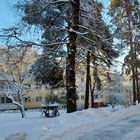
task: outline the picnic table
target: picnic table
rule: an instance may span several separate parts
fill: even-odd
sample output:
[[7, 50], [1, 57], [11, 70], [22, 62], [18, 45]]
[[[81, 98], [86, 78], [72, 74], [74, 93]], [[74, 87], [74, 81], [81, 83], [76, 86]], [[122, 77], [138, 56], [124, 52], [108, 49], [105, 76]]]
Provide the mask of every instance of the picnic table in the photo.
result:
[[46, 117], [55, 117], [60, 115], [59, 111], [58, 110], [58, 105], [54, 105], [56, 104], [52, 105], [54, 104], [46, 106], [45, 107], [44, 105], [43, 110], [41, 114], [43, 116], [44, 115]]

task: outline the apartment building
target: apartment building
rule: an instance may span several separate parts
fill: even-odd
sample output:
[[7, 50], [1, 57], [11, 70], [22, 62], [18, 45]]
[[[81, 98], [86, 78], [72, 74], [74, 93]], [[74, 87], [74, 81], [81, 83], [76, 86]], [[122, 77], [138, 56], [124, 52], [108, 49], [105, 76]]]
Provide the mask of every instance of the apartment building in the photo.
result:
[[[98, 90], [95, 88], [94, 94], [94, 98], [95, 106], [102, 106], [107, 104], [109, 99], [108, 100], [109, 94], [115, 94], [119, 96], [126, 96], [124, 97], [128, 100], [126, 101], [131, 103], [132, 101], [133, 96], [132, 95], [132, 85], [131, 78], [130, 76], [123, 74], [118, 73], [120, 72], [113, 72], [113, 71], [109, 69], [107, 70], [98, 70], [100, 71], [99, 74], [100, 78], [102, 81], [102, 85], [100, 90]], [[86, 77], [84, 69], [82, 70], [84, 71], [77, 73], [77, 82], [76, 80], [77, 90], [78, 97], [77, 104], [78, 108], [81, 109], [84, 107], [85, 93]], [[91, 95], [89, 95], [89, 104], [91, 100]]]

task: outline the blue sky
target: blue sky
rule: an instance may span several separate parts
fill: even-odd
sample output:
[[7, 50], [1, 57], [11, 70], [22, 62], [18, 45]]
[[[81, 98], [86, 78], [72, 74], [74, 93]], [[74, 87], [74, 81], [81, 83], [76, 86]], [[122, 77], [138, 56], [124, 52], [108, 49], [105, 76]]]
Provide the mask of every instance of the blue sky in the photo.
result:
[[[18, 20], [18, 15], [13, 8], [13, 5], [18, 1], [22, 1], [20, 0], [0, 0], [0, 29], [3, 28], [4, 28], [14, 25]], [[107, 7], [109, 2], [109, 0], [97, 0], [105, 4], [105, 7]]]
[[19, 0], [0, 0], [0, 28], [4, 28], [12, 25], [17, 22], [18, 18], [17, 19], [18, 15], [16, 13], [15, 11], [14, 13], [13, 5]]
[[102, 3], [106, 6], [104, 7], [108, 6], [110, 0], [97, 0], [97, 1]]

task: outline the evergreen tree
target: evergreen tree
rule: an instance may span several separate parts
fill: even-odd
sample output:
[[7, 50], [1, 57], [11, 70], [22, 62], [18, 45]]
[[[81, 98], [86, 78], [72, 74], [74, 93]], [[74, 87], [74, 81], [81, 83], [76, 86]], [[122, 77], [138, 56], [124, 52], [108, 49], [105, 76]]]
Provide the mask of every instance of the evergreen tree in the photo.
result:
[[59, 63], [49, 60], [48, 60], [45, 58], [40, 57], [42, 58], [38, 59], [32, 67], [30, 71], [34, 76], [35, 82], [36, 80], [37, 85], [43, 85], [41, 84], [45, 85], [50, 84], [48, 85], [58, 87], [60, 86], [64, 86], [63, 79], [63, 69], [57, 64]]
[[[76, 96], [75, 75], [75, 63], [76, 43], [77, 35], [74, 31], [78, 30], [79, 11], [80, 1], [73, 1], [69, 2], [65, 1], [56, 1], [54, 0], [50, 1], [42, 0], [36, 1], [31, 0], [22, 4], [20, 3], [16, 6], [23, 11], [24, 11], [24, 15], [22, 19], [24, 21], [28, 24], [31, 25], [36, 25], [41, 26], [44, 30], [43, 36], [42, 37], [46, 40], [42, 41], [46, 43], [55, 43], [56, 41], [56, 45], [45, 46], [44, 51], [44, 52], [49, 58], [51, 52], [58, 52], [59, 48], [64, 46], [63, 45], [59, 45], [59, 42], [66, 42], [67, 40], [68, 35], [69, 37], [69, 43], [67, 47], [66, 75], [66, 79], [67, 99], [67, 112], [69, 113], [75, 111], [76, 111], [77, 107], [76, 106]], [[69, 32], [65, 29], [71, 29]], [[56, 59], [56, 53], [54, 55]]]

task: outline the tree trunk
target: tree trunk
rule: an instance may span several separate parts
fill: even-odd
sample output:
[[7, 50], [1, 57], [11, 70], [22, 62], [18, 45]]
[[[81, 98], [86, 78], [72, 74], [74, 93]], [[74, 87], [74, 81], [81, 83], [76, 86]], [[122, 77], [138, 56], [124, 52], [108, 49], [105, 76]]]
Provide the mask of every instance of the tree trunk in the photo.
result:
[[22, 94], [21, 96], [22, 89], [21, 89], [18, 94], [19, 103], [14, 102], [14, 104], [18, 106], [20, 110], [22, 118], [25, 118], [26, 117], [24, 105], [24, 100]]
[[137, 95], [138, 103], [140, 103], [140, 99], [139, 86], [139, 82], [138, 78], [137, 67], [136, 68], [136, 79], [137, 91]]
[[76, 101], [77, 97], [76, 91], [75, 78], [75, 59], [76, 49], [77, 45], [76, 47], [77, 34], [72, 30], [77, 31], [78, 31], [79, 18], [79, 14], [80, 0], [73, 0], [72, 2], [71, 0], [72, 12], [72, 18], [71, 22], [70, 29], [72, 29], [69, 34], [69, 38], [70, 44], [68, 46], [68, 54], [66, 64], [67, 62], [66, 67], [66, 82], [67, 98], [67, 113], [70, 113], [76, 111], [77, 109]]
[[7, 98], [11, 99], [13, 104], [17, 106], [18, 107], [19, 107], [21, 114], [22, 118], [25, 118], [26, 116], [24, 106], [23, 97], [22, 96], [18, 94], [19, 101], [17, 102], [15, 101], [13, 96], [7, 96]]
[[26, 117], [25, 112], [24, 103], [23, 99], [24, 100], [21, 94], [19, 95], [20, 99], [20, 106], [21, 104], [20, 109], [22, 117], [23, 118], [25, 118]]
[[15, 102], [12, 103], [17, 106], [18, 106], [21, 113], [22, 118], [25, 118], [26, 116], [24, 107], [20, 104]]
[[137, 98], [139, 104], [140, 102], [140, 98], [139, 87], [139, 83], [138, 74], [137, 65], [138, 67], [137, 62], [136, 49], [135, 47], [135, 72], [136, 84]]
[[25, 116], [25, 111], [23, 107], [21, 106], [19, 106], [22, 118], [25, 118], [26, 114]]
[[[97, 83], [94, 80], [93, 87], [92, 87], [92, 84], [90, 79], [90, 91], [91, 91], [91, 108], [94, 108], [94, 90], [95, 90], [95, 84]], [[91, 79], [91, 78], [90, 78]]]
[[[133, 105], [136, 105], [136, 82], [135, 77], [136, 79], [135, 73], [136, 75], [135, 70], [134, 58], [133, 54], [134, 55], [132, 50], [132, 55], [131, 53], [132, 57], [131, 55], [131, 60], [132, 74], [132, 80], [133, 94]], [[133, 50], [133, 47], [132, 49]]]
[[84, 109], [88, 109], [89, 105], [89, 95], [90, 81], [90, 53], [88, 50], [87, 55], [87, 64], [86, 71], [87, 69], [86, 76], [86, 85], [85, 98], [85, 102]]
[[[134, 53], [134, 49], [133, 40], [131, 25], [130, 15], [127, 13], [128, 18], [128, 22], [129, 34], [129, 42], [131, 53], [131, 64], [132, 76], [132, 80], [133, 94], [133, 105], [136, 105], [136, 84], [135, 81], [136, 83], [135, 76], [135, 61], [134, 63], [135, 60], [134, 55], [135, 57]], [[129, 8], [129, 4], [128, 6], [127, 2], [126, 0], [127, 8]]]

